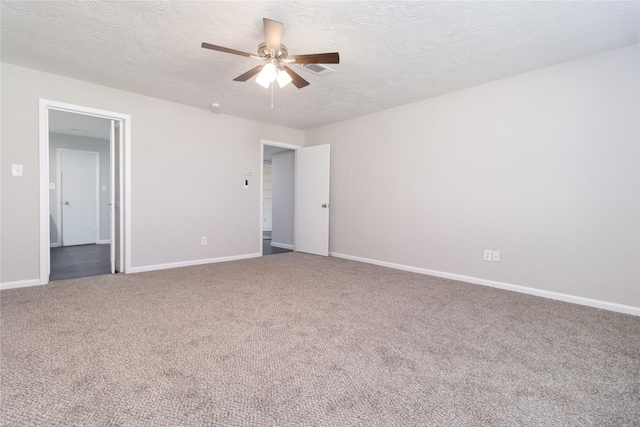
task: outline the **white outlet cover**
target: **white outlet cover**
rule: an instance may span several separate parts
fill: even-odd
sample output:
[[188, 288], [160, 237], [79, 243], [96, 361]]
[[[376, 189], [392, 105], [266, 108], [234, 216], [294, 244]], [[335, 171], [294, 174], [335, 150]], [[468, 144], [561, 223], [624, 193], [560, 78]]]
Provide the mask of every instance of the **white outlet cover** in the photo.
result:
[[23, 174], [23, 165], [12, 164], [12, 176], [22, 176]]
[[500, 252], [498, 251], [493, 251], [492, 254], [492, 261], [500, 261]]

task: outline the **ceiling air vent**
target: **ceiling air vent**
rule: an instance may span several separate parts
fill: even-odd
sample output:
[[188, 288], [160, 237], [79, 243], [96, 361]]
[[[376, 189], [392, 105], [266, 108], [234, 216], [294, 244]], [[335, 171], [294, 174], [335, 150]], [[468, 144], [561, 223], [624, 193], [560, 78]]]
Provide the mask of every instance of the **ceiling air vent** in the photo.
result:
[[334, 70], [324, 65], [320, 64], [298, 64], [299, 66], [300, 67], [316, 75], [320, 76], [324, 76], [335, 72]]

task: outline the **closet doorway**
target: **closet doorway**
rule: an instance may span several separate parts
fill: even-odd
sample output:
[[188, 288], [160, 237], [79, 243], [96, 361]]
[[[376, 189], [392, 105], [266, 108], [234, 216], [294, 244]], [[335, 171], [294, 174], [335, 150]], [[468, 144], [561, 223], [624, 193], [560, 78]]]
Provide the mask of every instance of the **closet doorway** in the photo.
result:
[[263, 142], [262, 183], [262, 206], [261, 225], [262, 255], [270, 255], [294, 251], [294, 204], [295, 182], [295, 150], [284, 144], [271, 143]]

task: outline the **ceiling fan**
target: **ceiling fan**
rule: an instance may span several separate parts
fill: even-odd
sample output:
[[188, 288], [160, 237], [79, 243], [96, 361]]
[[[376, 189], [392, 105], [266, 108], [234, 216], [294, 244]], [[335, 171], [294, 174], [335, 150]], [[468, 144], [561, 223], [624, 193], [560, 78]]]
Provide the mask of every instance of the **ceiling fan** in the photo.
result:
[[265, 42], [259, 44], [257, 55], [203, 42], [200, 47], [261, 60], [265, 63], [255, 67], [234, 79], [234, 81], [246, 81], [257, 74], [256, 82], [266, 88], [276, 80], [281, 88], [291, 81], [298, 89], [307, 86], [308, 82], [292, 70], [287, 64], [339, 64], [339, 56], [338, 52], [328, 53], [297, 55], [289, 55], [286, 46], [281, 43], [283, 24], [263, 17]]

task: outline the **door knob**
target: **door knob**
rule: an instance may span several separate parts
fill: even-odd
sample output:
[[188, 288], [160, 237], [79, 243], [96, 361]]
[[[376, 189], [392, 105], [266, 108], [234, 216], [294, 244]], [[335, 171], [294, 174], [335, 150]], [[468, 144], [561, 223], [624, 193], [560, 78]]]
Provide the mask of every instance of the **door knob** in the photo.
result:
[[323, 204], [322, 207], [324, 208], [328, 208], [329, 206], [329, 204]]
[[64, 204], [66, 205], [70, 205], [69, 201], [65, 201]]

